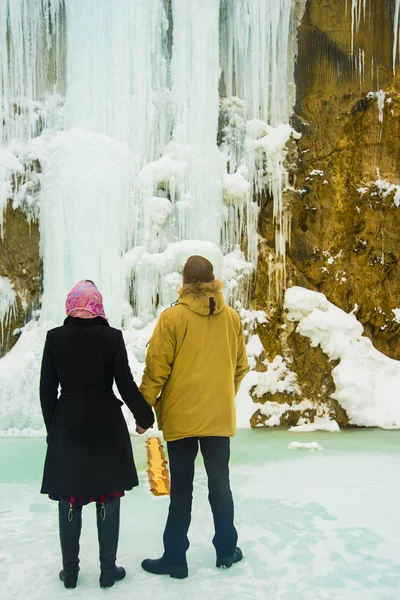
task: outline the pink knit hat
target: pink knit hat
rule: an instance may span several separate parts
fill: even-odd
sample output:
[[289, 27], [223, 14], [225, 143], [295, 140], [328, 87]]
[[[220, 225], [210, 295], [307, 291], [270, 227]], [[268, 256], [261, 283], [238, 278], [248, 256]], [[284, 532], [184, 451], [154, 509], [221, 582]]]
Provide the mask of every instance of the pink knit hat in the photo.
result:
[[94, 283], [88, 280], [84, 280], [79, 282], [72, 288], [68, 294], [66, 302], [66, 314], [69, 316], [89, 319], [99, 317], [99, 316], [107, 320], [104, 310], [102, 296]]

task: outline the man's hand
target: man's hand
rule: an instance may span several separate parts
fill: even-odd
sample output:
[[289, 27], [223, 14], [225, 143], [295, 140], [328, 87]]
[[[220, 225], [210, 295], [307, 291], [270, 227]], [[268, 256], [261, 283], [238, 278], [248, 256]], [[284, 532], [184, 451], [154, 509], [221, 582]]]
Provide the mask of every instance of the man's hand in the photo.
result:
[[143, 429], [140, 425], [136, 424], [136, 432], [139, 434], [144, 434], [147, 430], [148, 429]]

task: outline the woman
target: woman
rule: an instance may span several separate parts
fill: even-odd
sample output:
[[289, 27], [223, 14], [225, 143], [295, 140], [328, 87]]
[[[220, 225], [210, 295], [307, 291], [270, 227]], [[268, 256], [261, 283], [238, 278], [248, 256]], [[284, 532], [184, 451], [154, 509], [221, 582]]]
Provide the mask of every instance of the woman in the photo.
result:
[[[110, 327], [104, 311], [101, 294], [93, 282], [86, 280], [77, 283], [69, 293], [66, 302], [67, 317], [63, 326], [50, 330], [47, 335], [42, 362], [40, 385], [40, 400], [47, 433], [48, 444], [41, 491], [59, 502], [59, 528], [63, 567], [59, 577], [67, 588], [76, 588], [79, 568], [79, 542], [82, 520], [82, 505], [96, 501], [98, 534], [100, 553], [100, 587], [110, 587], [125, 576], [125, 569], [115, 566], [119, 531], [120, 497], [127, 491], [138, 485], [138, 480], [129, 433], [120, 407], [123, 403], [116, 399], [112, 389], [114, 378], [122, 398], [133, 414], [137, 423], [136, 432], [142, 433], [153, 425], [154, 417], [151, 409], [141, 395], [132, 377], [121, 331]], [[62, 389], [58, 398], [58, 386]]]

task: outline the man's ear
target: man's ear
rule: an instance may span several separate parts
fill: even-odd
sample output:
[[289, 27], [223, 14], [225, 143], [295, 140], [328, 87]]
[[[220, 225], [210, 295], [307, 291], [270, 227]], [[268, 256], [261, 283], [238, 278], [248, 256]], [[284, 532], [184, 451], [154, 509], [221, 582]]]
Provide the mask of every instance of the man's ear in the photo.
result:
[[216, 280], [215, 279], [215, 275], [213, 273], [212, 277], [212, 281]]

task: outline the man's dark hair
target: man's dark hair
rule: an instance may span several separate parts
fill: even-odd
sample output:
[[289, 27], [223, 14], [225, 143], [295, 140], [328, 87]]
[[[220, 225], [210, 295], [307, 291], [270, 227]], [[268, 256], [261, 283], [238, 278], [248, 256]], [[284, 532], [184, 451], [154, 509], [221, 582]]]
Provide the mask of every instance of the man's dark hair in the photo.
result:
[[189, 284], [195, 282], [209, 282], [213, 281], [214, 277], [213, 271], [213, 267], [212, 263], [202, 256], [195, 255], [188, 258], [183, 270], [183, 275], [185, 283]]

